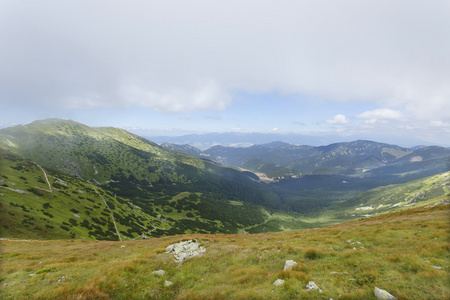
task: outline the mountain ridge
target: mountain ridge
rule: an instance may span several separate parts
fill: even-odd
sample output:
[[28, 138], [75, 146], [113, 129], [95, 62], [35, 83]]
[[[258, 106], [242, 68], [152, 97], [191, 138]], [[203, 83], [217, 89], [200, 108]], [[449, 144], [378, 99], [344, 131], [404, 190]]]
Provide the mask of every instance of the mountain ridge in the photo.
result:
[[[203, 152], [188, 145], [181, 146], [168, 144], [160, 145], [121, 129], [106, 127], [93, 128], [73, 121], [51, 119], [0, 130], [0, 145], [2, 161], [1, 177], [4, 194], [15, 201], [2, 202], [7, 211], [25, 218], [41, 218], [54, 228], [47, 232], [59, 232], [54, 236], [72, 236], [86, 238], [114, 239], [121, 235], [127, 238], [137, 238], [141, 236], [160, 236], [194, 232], [222, 233], [278, 231], [321, 227], [354, 219], [362, 214], [354, 213], [352, 204], [368, 197], [364, 193], [382, 186], [397, 184], [392, 193], [408, 182], [449, 171], [450, 162], [449, 149], [431, 146], [413, 150], [392, 145], [362, 140], [332, 144], [320, 147], [291, 145], [283, 142], [276, 142], [244, 148], [212, 147], [219, 155], [215, 156], [213, 152]], [[17, 217], [4, 214], [3, 219], [23, 229], [34, 224], [36, 232], [47, 229], [30, 220], [22, 224]], [[58, 201], [69, 203], [67, 211], [60, 207], [56, 211], [47, 205], [51, 199]], [[46, 192], [45, 181], [35, 163], [49, 174], [49, 185], [55, 192]], [[129, 208], [138, 209], [141, 220], [132, 218]], [[438, 189], [432, 195], [445, 195], [445, 189]], [[82, 220], [75, 219], [69, 209], [74, 209]], [[426, 181], [420, 181], [412, 187], [417, 190]], [[20, 190], [29, 194], [22, 196], [13, 190]], [[223, 165], [234, 160], [236, 167]], [[115, 231], [112, 220], [119, 224]], [[88, 199], [98, 201], [93, 206]], [[376, 203], [383, 204], [383, 200], [377, 198]], [[70, 204], [70, 198], [80, 202]], [[184, 150], [199, 157], [182, 153]], [[54, 220], [44, 213], [55, 215]], [[81, 228], [79, 221], [85, 222]]]

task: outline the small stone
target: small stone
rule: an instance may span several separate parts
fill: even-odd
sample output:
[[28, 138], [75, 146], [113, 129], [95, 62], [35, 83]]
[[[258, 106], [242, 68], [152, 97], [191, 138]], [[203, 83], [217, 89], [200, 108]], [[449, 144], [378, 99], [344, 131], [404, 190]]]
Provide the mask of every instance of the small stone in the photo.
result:
[[345, 241], [348, 243], [349, 243], [353, 242], [350, 240]]
[[438, 269], [443, 269], [443, 267], [437, 266], [432, 266], [433, 268]]
[[280, 285], [284, 284], [284, 280], [280, 279], [278, 279], [272, 284], [276, 286], [282, 286]]
[[170, 286], [174, 283], [173, 282], [166, 280], [164, 284], [166, 287]]
[[375, 287], [374, 289], [374, 293], [377, 299], [380, 300], [395, 300], [398, 299], [386, 291], [382, 289]]
[[298, 263], [293, 260], [287, 260], [285, 263], [284, 270], [288, 270], [294, 268], [297, 264]]
[[30, 276], [36, 276], [36, 274], [34, 273], [30, 274], [28, 275]]
[[163, 270], [156, 270], [158, 271], [153, 271], [152, 274], [155, 274], [159, 276], [163, 276], [165, 273], [165, 271]]
[[319, 290], [320, 293], [322, 293], [322, 291], [317, 285], [314, 281], [308, 281], [310, 282], [306, 285], [306, 289], [309, 290]]

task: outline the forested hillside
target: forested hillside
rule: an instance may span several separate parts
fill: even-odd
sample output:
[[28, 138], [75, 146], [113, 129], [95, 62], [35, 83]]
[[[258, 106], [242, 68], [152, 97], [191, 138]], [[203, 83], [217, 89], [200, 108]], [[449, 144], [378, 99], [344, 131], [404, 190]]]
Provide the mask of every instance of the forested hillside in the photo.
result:
[[[71, 121], [51, 119], [0, 130], [0, 192], [2, 207], [0, 225], [2, 236], [45, 239], [58, 238], [81, 238], [114, 240], [144, 238], [189, 233], [222, 233], [284, 231], [322, 227], [372, 215], [448, 198], [449, 149], [439, 147], [422, 147], [418, 149], [407, 149], [396, 146], [364, 141], [336, 144], [323, 147], [295, 146], [278, 142], [247, 148], [214, 147], [218, 156], [198, 151], [192, 147], [166, 144], [162, 147], [143, 138], [115, 128], [93, 128]], [[302, 161], [320, 168], [310, 172], [299, 172], [292, 167]], [[220, 164], [227, 159], [240, 164], [240, 169]], [[177, 152], [188, 151], [198, 157]], [[377, 162], [370, 169], [367, 162]]]

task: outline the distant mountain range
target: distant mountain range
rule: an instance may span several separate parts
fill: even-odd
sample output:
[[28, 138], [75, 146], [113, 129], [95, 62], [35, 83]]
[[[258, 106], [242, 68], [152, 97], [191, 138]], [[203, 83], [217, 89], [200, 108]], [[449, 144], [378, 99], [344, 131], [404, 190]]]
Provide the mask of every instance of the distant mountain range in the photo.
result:
[[[174, 144], [183, 145], [187, 144], [195, 147], [201, 150], [205, 150], [218, 145], [228, 147], [247, 147], [255, 145], [267, 144], [275, 141], [279, 141], [294, 145], [302, 145], [319, 146], [326, 145], [338, 142], [350, 142], [358, 139], [367, 139], [367, 137], [351, 137], [331, 135], [316, 135], [318, 136], [290, 133], [260, 133], [256, 132], [252, 133], [229, 132], [215, 133], [193, 134], [178, 136], [146, 136], [145, 134], [137, 133], [156, 143], [161, 144], [166, 142]], [[394, 143], [398, 145], [411, 145], [412, 142], [415, 148], [417, 144], [422, 146], [425, 142], [419, 139], [414, 140], [398, 137], [394, 140], [388, 140], [384, 137], [380, 136], [385, 143]]]
[[421, 162], [437, 163], [443, 172], [448, 166], [448, 157], [450, 157], [450, 149], [437, 146], [410, 148], [405, 148], [394, 145], [369, 141], [359, 140], [357, 141], [331, 144], [327, 146], [297, 146], [282, 142], [275, 142], [247, 147], [233, 147], [215, 146], [203, 151], [189, 145], [178, 145], [167, 143], [160, 144], [166, 148], [175, 151], [209, 159], [217, 162], [258, 172], [266, 173], [270, 177], [282, 177], [312, 174], [362, 173], [372, 169], [389, 166], [400, 166], [407, 168], [409, 164]]
[[[223, 233], [281, 231], [325, 226], [362, 217], [366, 212], [356, 209], [366, 203], [378, 208], [376, 213], [397, 209], [410, 204], [445, 198], [449, 194], [450, 149], [436, 146], [406, 148], [388, 144], [362, 140], [330, 144], [326, 146], [300, 146], [282, 142], [273, 142], [247, 147], [214, 146], [204, 151], [192, 146], [165, 143], [161, 145], [118, 128], [93, 128], [73, 121], [54, 119], [48, 119], [0, 130], [0, 194], [1, 198], [0, 227], [3, 236], [43, 238], [61, 238], [130, 239], [196, 232], [207, 233]], [[393, 206], [393, 201], [401, 201], [399, 205]], [[390, 197], [382, 187], [388, 187]]]

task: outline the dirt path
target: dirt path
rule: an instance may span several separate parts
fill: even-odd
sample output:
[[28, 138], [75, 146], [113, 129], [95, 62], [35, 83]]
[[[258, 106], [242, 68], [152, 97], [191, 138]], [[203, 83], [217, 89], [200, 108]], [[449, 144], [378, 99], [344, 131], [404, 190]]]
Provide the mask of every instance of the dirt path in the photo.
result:
[[47, 191], [51, 193], [52, 193], [52, 188], [47, 176], [46, 172], [45, 171], [40, 165], [35, 162], [34, 162], [41, 170], [44, 173], [45, 179], [48, 185], [49, 189], [50, 190], [45, 190]]
[[113, 214], [107, 203], [104, 199], [98, 192], [96, 188], [94, 186], [94, 189], [97, 194], [103, 201], [110, 212], [111, 218], [116, 230], [116, 232], [120, 240], [121, 242], [122, 240], [122, 239], [117, 227]]

